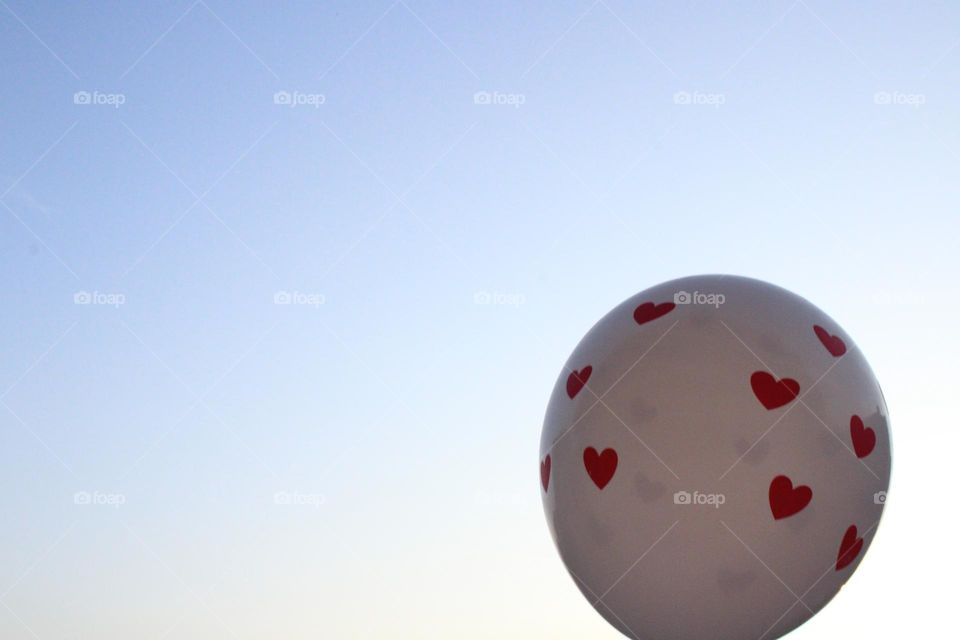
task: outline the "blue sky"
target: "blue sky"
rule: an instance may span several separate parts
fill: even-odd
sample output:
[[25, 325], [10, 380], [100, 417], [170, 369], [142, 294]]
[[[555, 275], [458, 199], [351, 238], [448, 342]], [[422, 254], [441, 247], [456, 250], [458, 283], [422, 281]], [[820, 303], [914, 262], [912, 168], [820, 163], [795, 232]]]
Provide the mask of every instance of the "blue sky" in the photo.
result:
[[903, 594], [902, 620], [863, 616], [899, 581], [934, 585], [935, 569], [909, 554], [918, 527], [936, 528], [956, 434], [946, 422], [956, 348], [960, 11], [946, 3], [829, 3], [810, 0], [738, 4], [650, 2], [296, 2], [35, 3], [4, 0], [0, 4], [0, 290], [6, 311], [0, 317], [0, 503], [0, 633], [4, 638], [507, 637], [617, 637], [575, 591], [552, 547], [539, 504], [536, 451], [547, 398], [567, 354], [596, 319], [634, 292], [678, 276], [715, 272], [745, 274], [788, 287], [828, 311], [858, 342], [882, 382], [891, 412], [896, 458], [889, 514], [867, 561], [834, 605], [794, 634], [799, 638], [847, 631], [880, 637], [937, 628], [952, 604], [936, 592]]

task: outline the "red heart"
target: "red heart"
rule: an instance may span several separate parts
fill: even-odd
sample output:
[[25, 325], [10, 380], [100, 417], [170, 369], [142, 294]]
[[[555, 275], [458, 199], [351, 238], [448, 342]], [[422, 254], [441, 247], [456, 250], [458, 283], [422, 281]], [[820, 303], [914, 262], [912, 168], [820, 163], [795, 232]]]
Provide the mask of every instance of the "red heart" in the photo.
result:
[[788, 378], [778, 380], [768, 373], [763, 371], [757, 371], [752, 374], [750, 380], [752, 388], [757, 398], [766, 409], [770, 410], [784, 405], [795, 399], [799, 393], [800, 387], [798, 381]]
[[857, 526], [851, 525], [847, 530], [841, 542], [836, 565], [836, 570], [841, 570], [850, 564], [859, 554], [865, 541], [857, 535]]
[[865, 426], [861, 418], [856, 415], [852, 415], [850, 423], [850, 427], [851, 439], [853, 443], [855, 452], [858, 458], [863, 458], [869, 455], [874, 449], [876, 442], [876, 434], [873, 429]]
[[592, 366], [588, 365], [580, 370], [571, 372], [567, 379], [566, 388], [568, 396], [572, 399], [577, 395], [584, 386], [592, 373]]
[[589, 447], [584, 450], [583, 458], [585, 467], [588, 474], [598, 488], [602, 490], [610, 481], [613, 477], [618, 465], [618, 456], [615, 450], [609, 448], [605, 449], [602, 453], [598, 453], [594, 447]]
[[674, 309], [676, 305], [672, 302], [666, 302], [658, 304], [651, 302], [645, 302], [636, 307], [633, 316], [635, 321], [639, 324], [643, 324], [663, 316]]
[[818, 338], [831, 355], [838, 357], [844, 355], [846, 351], [846, 346], [844, 342], [839, 336], [833, 335], [828, 332], [822, 327], [818, 325], [814, 325], [813, 329]]
[[795, 487], [789, 477], [780, 474], [772, 480], [769, 489], [769, 501], [772, 513], [776, 520], [788, 517], [800, 512], [808, 505], [812, 498], [812, 490], [806, 484]]
[[551, 460], [551, 456], [548, 454], [540, 464], [540, 471], [541, 481], [544, 491], [547, 492], [549, 484], [552, 461]]

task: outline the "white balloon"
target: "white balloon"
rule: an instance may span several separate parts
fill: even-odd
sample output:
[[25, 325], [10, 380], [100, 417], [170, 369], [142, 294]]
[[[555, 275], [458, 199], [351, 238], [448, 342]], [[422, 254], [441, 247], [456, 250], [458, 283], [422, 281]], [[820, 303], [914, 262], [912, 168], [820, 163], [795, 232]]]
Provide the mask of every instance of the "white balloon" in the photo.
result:
[[606, 620], [629, 637], [647, 640], [772, 640], [797, 627], [826, 605], [856, 569], [875, 535], [885, 501], [891, 465], [887, 410], [877, 379], [850, 337], [828, 316], [801, 297], [759, 280], [717, 275], [689, 277], [661, 284], [630, 298], [601, 319], [578, 344], [558, 380], [548, 406], [541, 441], [541, 491], [550, 530], [565, 565], [582, 592]]

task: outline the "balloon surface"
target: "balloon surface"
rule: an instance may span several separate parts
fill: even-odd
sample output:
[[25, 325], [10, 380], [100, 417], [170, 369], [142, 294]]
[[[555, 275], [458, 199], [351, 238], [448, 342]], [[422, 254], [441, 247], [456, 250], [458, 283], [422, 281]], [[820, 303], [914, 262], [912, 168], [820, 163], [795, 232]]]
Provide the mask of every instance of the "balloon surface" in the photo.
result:
[[549, 402], [541, 439], [540, 488], [551, 534], [573, 580], [599, 613], [626, 636], [646, 640], [772, 640], [797, 627], [826, 605], [858, 567], [876, 532], [885, 502], [892, 462], [887, 409], [877, 380], [854, 342], [832, 319], [806, 300], [774, 285], [742, 277], [710, 275], [673, 280], [636, 294], [603, 317], [579, 343], [560, 375]]

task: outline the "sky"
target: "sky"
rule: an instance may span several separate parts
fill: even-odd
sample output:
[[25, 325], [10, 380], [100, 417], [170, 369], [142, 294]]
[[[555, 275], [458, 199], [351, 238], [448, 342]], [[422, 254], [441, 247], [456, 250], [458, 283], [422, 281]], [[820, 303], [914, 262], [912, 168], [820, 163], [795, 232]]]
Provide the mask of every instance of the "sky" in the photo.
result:
[[608, 310], [640, 290], [686, 274], [731, 273], [767, 280], [800, 294], [832, 315], [857, 342], [880, 380], [890, 411], [894, 448], [892, 487], [884, 521], [863, 565], [835, 601], [790, 638], [889, 637], [939, 632], [952, 622], [951, 577], [960, 567], [946, 548], [958, 436], [949, 412], [957, 358], [960, 125], [960, 8], [944, 2], [833, 3], [811, 0], [736, 3], [591, 1], [469, 3], [413, 0], [356, 2], [0, 2], [0, 393], [0, 636], [11, 639], [230, 638], [619, 638], [580, 595], [553, 549], [540, 503], [537, 451], [545, 406], [562, 365], [583, 334]]

